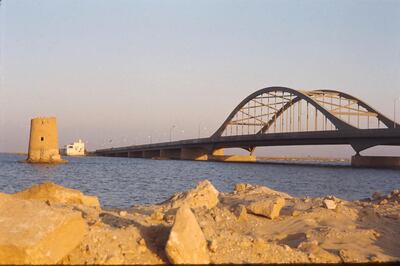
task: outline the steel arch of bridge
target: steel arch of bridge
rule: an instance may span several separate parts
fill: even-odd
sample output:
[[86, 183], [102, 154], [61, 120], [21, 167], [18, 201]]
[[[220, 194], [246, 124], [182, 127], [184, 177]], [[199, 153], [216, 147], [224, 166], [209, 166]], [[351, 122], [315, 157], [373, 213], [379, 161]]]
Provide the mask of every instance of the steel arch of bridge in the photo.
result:
[[[399, 127], [399, 125], [376, 110], [365, 102], [353, 96], [339, 91], [331, 90], [314, 90], [310, 91], [296, 90], [285, 87], [268, 87], [257, 91], [245, 98], [230, 114], [224, 122], [210, 138], [215, 140], [227, 136], [235, 136], [257, 134], [267, 134], [273, 132], [267, 132], [274, 128], [273, 133], [279, 133], [309, 131], [325, 131], [329, 130], [352, 131], [375, 128], [390, 128]], [[302, 113], [303, 106], [306, 106], [306, 112]], [[310, 117], [315, 119], [310, 122]], [[313, 127], [309, 126], [312, 121]], [[276, 129], [279, 123], [280, 128]], [[247, 133], [244, 132], [247, 126]], [[252, 127], [253, 133], [250, 132]], [[297, 116], [293, 113], [297, 112]], [[363, 124], [360, 123], [361, 119]]]

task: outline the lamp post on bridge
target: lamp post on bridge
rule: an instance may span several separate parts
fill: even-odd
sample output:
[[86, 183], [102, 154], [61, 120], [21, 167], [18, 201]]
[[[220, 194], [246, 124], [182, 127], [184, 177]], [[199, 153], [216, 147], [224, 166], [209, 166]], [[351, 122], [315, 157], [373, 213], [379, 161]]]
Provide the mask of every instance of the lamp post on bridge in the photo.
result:
[[198, 139], [200, 139], [201, 131], [200, 133], [201, 129], [201, 126], [199, 122], [198, 127]]
[[207, 127], [205, 127], [201, 128], [201, 124], [199, 124], [198, 127], [198, 139], [202, 138], [201, 137], [201, 133], [203, 129], [204, 131], [207, 130]]
[[399, 101], [400, 101], [400, 96], [394, 99], [394, 128], [396, 128], [396, 102]]
[[175, 125], [172, 125], [170, 129], [170, 140], [168, 141], [172, 142], [172, 136], [173, 130], [175, 127]]

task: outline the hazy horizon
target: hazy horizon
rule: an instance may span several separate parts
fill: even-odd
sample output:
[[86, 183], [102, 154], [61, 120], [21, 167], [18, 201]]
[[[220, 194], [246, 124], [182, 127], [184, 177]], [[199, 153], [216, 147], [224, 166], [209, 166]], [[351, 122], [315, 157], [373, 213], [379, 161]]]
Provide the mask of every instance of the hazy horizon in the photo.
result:
[[[151, 135], [152, 142], [168, 141], [172, 125], [174, 140], [198, 137], [199, 127], [201, 137], [209, 136], [215, 131], [240, 101], [253, 92], [264, 87], [277, 86], [311, 90], [324, 88], [338, 90], [351, 94], [367, 102], [389, 118], [393, 119], [394, 100], [400, 96], [400, 1], [121, 1], [18, 1], [2, 0], [0, 11], [0, 152], [26, 152], [28, 146], [30, 119], [37, 116], [57, 116], [60, 147], [80, 138], [87, 142], [88, 150], [148, 143]], [[354, 153], [349, 146], [327, 147], [278, 147], [257, 149], [258, 155], [305, 155], [343, 157]], [[400, 148], [376, 147], [367, 152], [400, 155]], [[396, 121], [400, 122], [400, 101], [397, 101]]]

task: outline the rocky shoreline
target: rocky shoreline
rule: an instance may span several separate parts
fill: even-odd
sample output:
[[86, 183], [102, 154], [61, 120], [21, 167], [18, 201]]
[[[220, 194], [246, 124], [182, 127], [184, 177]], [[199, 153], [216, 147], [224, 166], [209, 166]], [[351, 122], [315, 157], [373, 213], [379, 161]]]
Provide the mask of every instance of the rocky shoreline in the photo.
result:
[[219, 193], [209, 181], [205, 180], [189, 191], [177, 193], [163, 203], [151, 205], [137, 205], [124, 209], [106, 209], [101, 207], [97, 197], [85, 195], [77, 190], [62, 187], [53, 183], [43, 183], [14, 194], [0, 193], [0, 264], [165, 264], [198, 263], [202, 264], [253, 263], [331, 263], [354, 262], [391, 262], [400, 261], [400, 193], [398, 189], [385, 196], [375, 192], [371, 199], [348, 201], [331, 196], [316, 198], [296, 198], [284, 193], [261, 186], [246, 184], [237, 184], [232, 192]]

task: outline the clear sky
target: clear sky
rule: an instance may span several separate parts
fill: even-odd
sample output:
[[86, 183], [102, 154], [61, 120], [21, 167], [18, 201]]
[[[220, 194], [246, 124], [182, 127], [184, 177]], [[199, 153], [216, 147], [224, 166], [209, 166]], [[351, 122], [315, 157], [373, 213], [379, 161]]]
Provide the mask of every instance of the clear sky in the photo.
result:
[[[400, 1], [183, 1], [157, 1], [45, 0], [37, 1], [3, 0], [0, 9], [0, 79], [0, 151], [27, 151], [30, 117], [52, 115], [57, 116], [61, 146], [79, 138], [88, 141], [89, 149], [148, 142], [150, 134], [153, 142], [168, 140], [171, 126], [175, 124], [174, 139], [197, 137], [199, 125], [203, 137], [212, 133], [239, 102], [249, 94], [261, 88], [276, 85], [307, 89], [327, 88], [345, 91], [366, 101], [392, 119], [394, 99], [400, 95]], [[315, 147], [306, 151], [326, 156], [327, 150]], [[348, 148], [338, 148], [339, 153], [350, 152]], [[273, 148], [278, 154], [283, 149]]]

